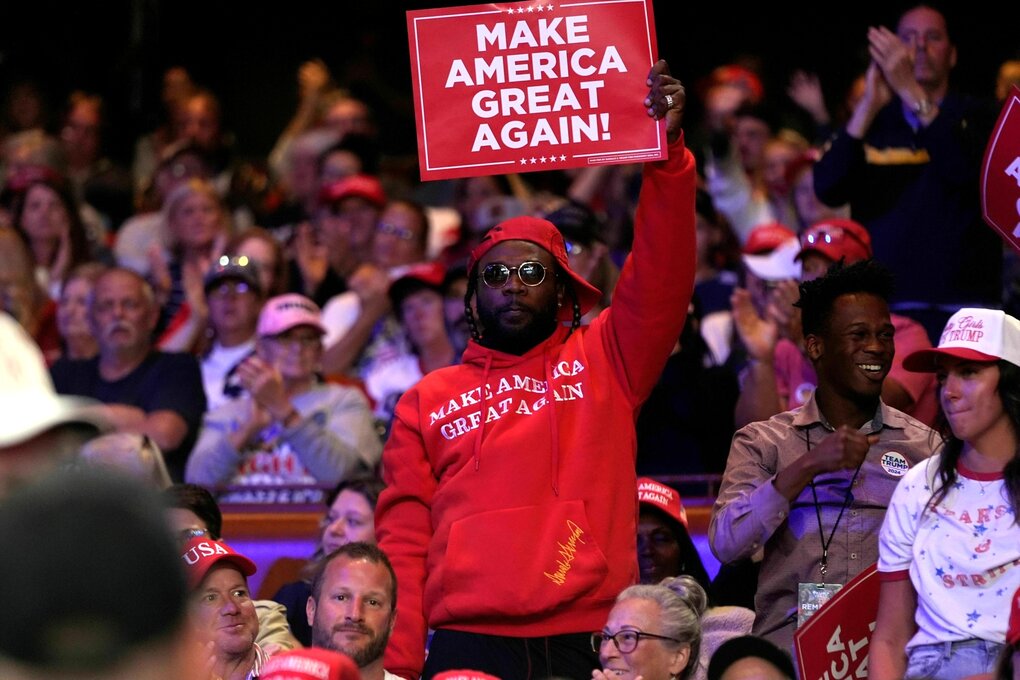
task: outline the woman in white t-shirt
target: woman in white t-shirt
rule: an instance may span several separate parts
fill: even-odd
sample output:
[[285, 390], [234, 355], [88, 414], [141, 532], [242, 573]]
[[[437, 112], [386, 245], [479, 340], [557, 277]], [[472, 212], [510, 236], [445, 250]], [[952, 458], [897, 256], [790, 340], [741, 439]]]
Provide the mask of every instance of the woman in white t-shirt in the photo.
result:
[[904, 359], [906, 370], [937, 373], [945, 439], [941, 453], [907, 471], [894, 493], [880, 535], [879, 569], [882, 581], [876, 627], [871, 643], [869, 676], [873, 678], [907, 678], [958, 679], [992, 671], [1006, 637], [1013, 595], [1020, 584], [1020, 530], [1015, 515], [1020, 503], [1020, 457], [1018, 453], [1020, 426], [1020, 321], [998, 310], [963, 308], [949, 319], [937, 348], [918, 351]]

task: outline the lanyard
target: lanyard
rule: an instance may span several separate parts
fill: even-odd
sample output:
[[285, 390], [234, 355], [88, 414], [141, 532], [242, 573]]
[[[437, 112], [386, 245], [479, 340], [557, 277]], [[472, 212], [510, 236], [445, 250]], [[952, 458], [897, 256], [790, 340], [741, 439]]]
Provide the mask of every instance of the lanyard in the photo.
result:
[[[840, 511], [827, 541], [824, 534], [820, 509], [814, 479], [810, 481], [818, 525], [820, 541], [822, 548], [822, 554], [820, 568], [820, 573], [824, 578], [827, 574], [827, 563], [828, 549], [834, 537], [841, 519], [852, 498], [852, 488], [856, 480], [864, 461], [862, 460], [856, 468], [847, 490]], [[811, 448], [810, 435], [810, 430], [806, 430], [806, 437], [807, 452], [810, 453]]]

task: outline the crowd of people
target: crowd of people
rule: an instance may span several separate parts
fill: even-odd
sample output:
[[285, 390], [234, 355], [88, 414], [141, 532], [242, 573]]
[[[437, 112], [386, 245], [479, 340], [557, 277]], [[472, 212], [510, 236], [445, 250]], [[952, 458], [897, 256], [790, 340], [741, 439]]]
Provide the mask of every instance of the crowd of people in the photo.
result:
[[[957, 51], [943, 13], [921, 4], [861, 37], [871, 59], [838, 111], [829, 111], [817, 76], [794, 72], [784, 93], [800, 116], [789, 115], [753, 64], [724, 64], [687, 89], [661, 60], [651, 66], [641, 107], [666, 130], [666, 161], [421, 183], [382, 151], [376, 111], [338, 84], [320, 59], [299, 66], [299, 106], [268, 157], [254, 164], [238, 156], [216, 96], [177, 66], [163, 74], [164, 124], [136, 141], [130, 165], [106, 157], [103, 98], [72, 92], [58, 130], [29, 115], [5, 116], [0, 143], [0, 492], [0, 582], [11, 613], [0, 626], [0, 676], [137, 678], [585, 679], [794, 678], [793, 635], [808, 616], [804, 588], [830, 596], [877, 561], [882, 586], [868, 669], [873, 678], [1012, 678], [1020, 627], [1020, 381], [1020, 333], [1010, 253], [981, 217], [978, 167], [1007, 83], [1020, 81], [1020, 61], [1003, 63], [999, 91], [983, 99], [950, 86]], [[315, 488], [323, 514], [319, 544], [296, 579], [262, 601], [247, 586], [257, 564], [224, 541], [221, 508], [255, 489]], [[707, 535], [719, 574], [706, 570], [680, 497], [683, 481], [718, 478]], [[65, 584], [69, 560], [81, 577]]]

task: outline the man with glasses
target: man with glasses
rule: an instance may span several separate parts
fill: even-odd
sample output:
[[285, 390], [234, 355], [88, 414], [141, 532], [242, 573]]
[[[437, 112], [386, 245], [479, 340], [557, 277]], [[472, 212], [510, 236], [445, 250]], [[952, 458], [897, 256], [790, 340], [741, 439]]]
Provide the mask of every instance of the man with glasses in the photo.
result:
[[349, 476], [374, 469], [381, 453], [381, 442], [375, 430], [367, 400], [357, 387], [322, 382], [318, 374], [324, 330], [317, 305], [304, 296], [288, 294], [268, 299], [260, 314], [257, 326], [256, 353], [240, 364], [237, 375], [248, 395], [226, 403], [206, 415], [201, 435], [184, 473], [188, 482], [209, 486], [233, 484], [256, 485], [319, 484], [333, 486]]
[[[616, 287], [612, 306], [585, 327], [579, 320], [602, 295], [569, 266], [563, 238], [550, 221], [528, 216], [511, 218], [493, 227], [469, 256], [466, 304], [472, 337], [461, 364], [429, 373], [398, 402], [382, 468], [387, 487], [381, 495], [375, 516], [380, 545], [395, 566], [401, 605], [386, 656], [387, 669], [406, 678], [431, 677], [443, 671], [469, 667], [501, 678], [589, 677], [599, 663], [590, 646], [590, 632], [604, 625], [616, 593], [636, 580], [635, 413], [652, 388], [682, 328], [693, 286], [695, 165], [681, 135], [684, 89], [660, 60], [648, 74], [649, 95], [641, 104], [650, 119], [665, 119], [669, 159], [645, 166], [636, 218], [633, 250]], [[425, 659], [428, 628], [436, 630]]]

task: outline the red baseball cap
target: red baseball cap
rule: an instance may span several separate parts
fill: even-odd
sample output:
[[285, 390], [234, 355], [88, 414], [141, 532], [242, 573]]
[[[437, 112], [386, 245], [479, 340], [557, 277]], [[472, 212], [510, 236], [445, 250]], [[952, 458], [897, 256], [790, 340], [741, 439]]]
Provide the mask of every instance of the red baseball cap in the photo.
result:
[[778, 222], [771, 222], [756, 226], [750, 233], [742, 249], [743, 255], [762, 255], [770, 253], [780, 246], [788, 241], [796, 239], [796, 234], [786, 226]]
[[833, 218], [820, 221], [807, 228], [800, 236], [801, 249], [796, 258], [800, 259], [810, 252], [816, 252], [835, 262], [843, 260], [846, 265], [872, 257], [872, 247], [870, 234], [864, 226], [853, 220], [841, 218]]
[[[589, 311], [602, 297], [601, 291], [571, 269], [569, 265], [563, 236], [551, 221], [531, 216], [521, 216], [505, 220], [488, 231], [479, 244], [471, 253], [467, 265], [469, 276], [477, 275], [476, 267], [480, 259], [495, 246], [503, 241], [520, 240], [531, 242], [541, 247], [551, 254], [562, 272], [569, 278], [583, 314]], [[570, 305], [564, 305], [560, 310], [558, 318], [567, 322], [573, 318], [573, 311]]]
[[679, 494], [676, 490], [647, 477], [639, 477], [637, 481], [637, 490], [639, 503], [660, 510], [682, 524], [685, 529], [689, 527], [685, 509]]
[[352, 659], [344, 654], [330, 650], [311, 647], [275, 654], [264, 666], [259, 677], [263, 680], [360, 680], [360, 671]]
[[386, 205], [387, 199], [381, 183], [376, 177], [364, 174], [357, 174], [326, 185], [320, 191], [320, 202], [332, 204], [350, 197], [359, 197], [381, 209]]
[[254, 574], [257, 568], [254, 562], [247, 557], [235, 551], [223, 542], [205, 537], [196, 537], [189, 540], [181, 556], [185, 569], [189, 589], [197, 588], [212, 567], [221, 563], [227, 563], [233, 565], [246, 577]]
[[465, 669], [463, 670], [450, 670], [441, 672], [433, 676], [433, 680], [501, 680], [500, 678], [480, 671], [470, 670]]

